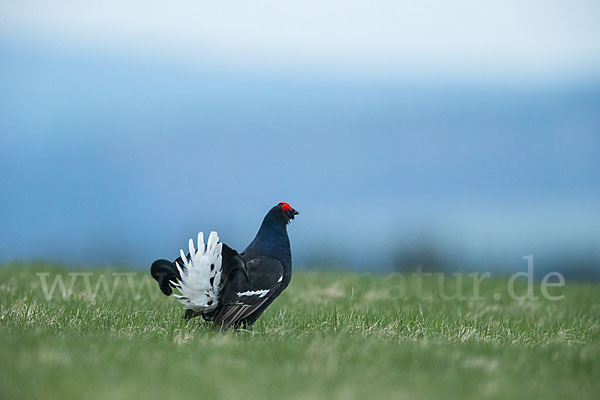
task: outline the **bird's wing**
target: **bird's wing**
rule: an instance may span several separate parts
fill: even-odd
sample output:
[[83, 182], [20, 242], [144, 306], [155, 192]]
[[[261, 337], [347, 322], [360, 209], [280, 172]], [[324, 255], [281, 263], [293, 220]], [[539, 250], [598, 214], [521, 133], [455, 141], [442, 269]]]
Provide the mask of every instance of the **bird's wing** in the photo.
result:
[[254, 257], [246, 261], [244, 270], [247, 274], [239, 273], [235, 273], [229, 276], [228, 283], [224, 288], [221, 299], [222, 306], [217, 314], [214, 318], [214, 322], [222, 327], [224, 330], [231, 326], [236, 326], [256, 312], [264, 304], [278, 294], [278, 290], [281, 285], [283, 278], [283, 266], [280, 261], [270, 257], [262, 256]]

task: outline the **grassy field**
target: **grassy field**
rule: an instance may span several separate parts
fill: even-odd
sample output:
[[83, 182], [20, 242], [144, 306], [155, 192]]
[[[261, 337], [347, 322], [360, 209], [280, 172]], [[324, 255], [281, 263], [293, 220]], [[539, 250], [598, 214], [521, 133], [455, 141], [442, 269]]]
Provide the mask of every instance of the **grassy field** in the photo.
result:
[[[181, 306], [171, 297], [163, 297], [145, 272], [120, 274], [113, 293], [104, 293], [103, 278], [111, 291], [117, 277], [114, 270], [77, 270], [85, 275], [67, 275], [75, 271], [44, 265], [0, 265], [0, 399], [53, 399], [74, 398], [97, 399], [167, 398], [186, 399], [215, 398], [295, 398], [300, 399], [345, 398], [450, 399], [479, 398], [596, 398], [600, 390], [600, 285], [571, 283], [548, 289], [552, 295], [565, 297], [553, 302], [542, 297], [538, 281], [534, 287], [538, 300], [513, 300], [507, 294], [507, 278], [489, 278], [481, 283], [477, 300], [472, 280], [464, 277], [460, 284], [465, 298], [444, 299], [442, 295], [456, 294], [459, 281], [447, 276], [439, 292], [439, 277], [425, 277], [419, 285], [416, 277], [362, 275], [342, 272], [296, 272], [287, 291], [270, 307], [251, 330], [223, 333], [215, 330], [201, 320], [183, 321]], [[58, 285], [49, 300], [44, 290], [43, 278], [49, 288], [57, 276], [63, 277], [67, 289], [73, 278], [72, 292], [63, 296]], [[525, 293], [527, 283], [519, 281], [515, 292]]]

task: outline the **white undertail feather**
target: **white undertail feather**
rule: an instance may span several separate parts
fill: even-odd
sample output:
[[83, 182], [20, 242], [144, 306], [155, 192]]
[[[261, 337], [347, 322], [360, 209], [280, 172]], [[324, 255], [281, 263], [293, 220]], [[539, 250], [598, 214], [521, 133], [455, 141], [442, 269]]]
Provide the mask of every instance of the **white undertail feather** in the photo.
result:
[[219, 243], [218, 234], [214, 231], [210, 233], [206, 246], [204, 243], [204, 236], [202, 232], [199, 233], [197, 241], [198, 251], [194, 247], [194, 243], [192, 239], [189, 240], [189, 249], [190, 259], [186, 257], [184, 251], [180, 250], [181, 257], [185, 268], [176, 263], [178, 269], [182, 280], [176, 286], [182, 295], [175, 295], [186, 309], [190, 309], [196, 312], [209, 312], [213, 310], [218, 306], [219, 288], [221, 280], [222, 253], [222, 243]]

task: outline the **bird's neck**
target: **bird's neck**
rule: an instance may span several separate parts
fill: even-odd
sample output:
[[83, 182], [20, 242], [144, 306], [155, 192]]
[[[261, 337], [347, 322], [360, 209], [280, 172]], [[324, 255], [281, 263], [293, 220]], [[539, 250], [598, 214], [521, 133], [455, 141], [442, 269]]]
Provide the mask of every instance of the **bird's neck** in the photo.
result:
[[291, 252], [289, 239], [285, 222], [273, 219], [266, 216], [256, 236], [244, 252], [247, 253], [254, 252], [278, 259], [285, 265], [291, 265]]

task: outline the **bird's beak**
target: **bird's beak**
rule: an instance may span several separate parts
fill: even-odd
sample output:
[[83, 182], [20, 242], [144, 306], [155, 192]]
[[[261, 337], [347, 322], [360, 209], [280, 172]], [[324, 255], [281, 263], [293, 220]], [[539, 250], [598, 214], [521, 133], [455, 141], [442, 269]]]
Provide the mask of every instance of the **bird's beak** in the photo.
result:
[[294, 219], [294, 216], [299, 214], [299, 212], [293, 209], [289, 210], [288, 209], [287, 216], [287, 220], [288, 222]]

